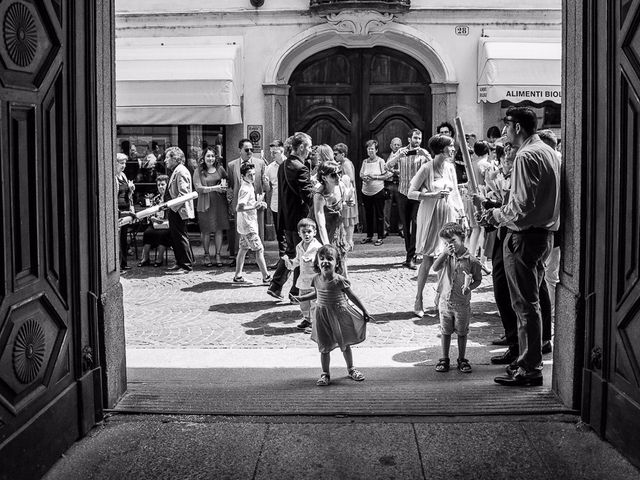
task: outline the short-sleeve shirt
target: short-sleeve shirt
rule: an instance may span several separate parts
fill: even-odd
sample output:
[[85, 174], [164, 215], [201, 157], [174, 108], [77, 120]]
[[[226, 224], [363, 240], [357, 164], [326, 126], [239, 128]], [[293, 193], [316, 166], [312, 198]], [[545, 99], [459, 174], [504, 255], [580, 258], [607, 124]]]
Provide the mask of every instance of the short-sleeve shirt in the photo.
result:
[[278, 168], [281, 166], [275, 161], [274, 161], [268, 165], [265, 172], [271, 186], [271, 198], [269, 208], [274, 212], [278, 213]]
[[482, 280], [482, 274], [480, 261], [474, 256], [473, 257], [468, 251], [460, 257], [447, 256], [442, 273], [439, 277], [438, 291], [441, 299], [445, 300], [455, 305], [464, 306], [470, 304], [471, 292], [462, 293], [462, 288], [465, 282], [465, 276], [472, 275], [471, 283]]
[[[257, 210], [253, 209], [248, 211], [237, 211], [237, 231], [241, 234], [258, 233], [258, 229]], [[257, 202], [253, 185], [243, 179], [238, 195], [238, 204], [243, 204], [248, 207], [255, 206]]]

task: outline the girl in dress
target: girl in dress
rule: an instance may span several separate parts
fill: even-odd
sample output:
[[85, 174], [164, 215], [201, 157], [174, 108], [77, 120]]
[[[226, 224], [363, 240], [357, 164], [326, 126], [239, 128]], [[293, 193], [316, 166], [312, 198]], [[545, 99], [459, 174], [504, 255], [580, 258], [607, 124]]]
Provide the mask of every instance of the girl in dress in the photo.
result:
[[[321, 356], [322, 373], [316, 384], [320, 386], [328, 386], [330, 382], [330, 352], [338, 346], [342, 350], [348, 370], [348, 377], [356, 381], [363, 381], [366, 377], [354, 367], [351, 346], [362, 342], [366, 337], [366, 323], [372, 319], [366, 309], [357, 296], [351, 290], [350, 282], [341, 275], [340, 256], [337, 249], [331, 245], [324, 245], [318, 251], [314, 264], [314, 269], [318, 274], [313, 277], [312, 284], [313, 292], [303, 296], [295, 297], [299, 301], [317, 300], [315, 315], [313, 322], [311, 337], [318, 345]], [[348, 298], [362, 311], [362, 315], [348, 303]]]

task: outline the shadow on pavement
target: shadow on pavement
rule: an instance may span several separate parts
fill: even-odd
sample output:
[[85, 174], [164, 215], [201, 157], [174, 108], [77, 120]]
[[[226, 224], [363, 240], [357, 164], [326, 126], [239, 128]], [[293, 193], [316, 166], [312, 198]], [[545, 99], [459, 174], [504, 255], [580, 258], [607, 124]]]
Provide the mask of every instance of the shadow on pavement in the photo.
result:
[[237, 313], [252, 313], [273, 308], [279, 306], [279, 305], [272, 300], [265, 300], [263, 301], [236, 303], [214, 304], [209, 307], [209, 311], [226, 313], [230, 314]]
[[[302, 330], [295, 328], [301, 319], [300, 311], [296, 309], [291, 311], [282, 312], [282, 311], [264, 313], [253, 320], [242, 324], [243, 327], [250, 328], [244, 332], [247, 335], [277, 336], [295, 334], [304, 334]], [[282, 323], [288, 326], [272, 326], [271, 323]]]
[[234, 283], [230, 281], [225, 282], [221, 281], [212, 281], [208, 282], [204, 282], [194, 285], [187, 287], [181, 289], [181, 291], [190, 292], [200, 293], [209, 291], [225, 289], [238, 289], [256, 287], [261, 287], [266, 288], [266, 286], [260, 283], [246, 284], [240, 284]]

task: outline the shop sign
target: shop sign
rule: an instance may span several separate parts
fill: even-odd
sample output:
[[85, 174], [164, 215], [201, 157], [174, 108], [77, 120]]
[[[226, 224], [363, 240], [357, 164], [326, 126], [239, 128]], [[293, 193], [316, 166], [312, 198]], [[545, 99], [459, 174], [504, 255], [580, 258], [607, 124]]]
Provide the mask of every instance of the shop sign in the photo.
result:
[[252, 141], [254, 152], [260, 152], [263, 148], [263, 125], [247, 125], [247, 138]]
[[561, 86], [530, 86], [478, 85], [478, 103], [483, 102], [496, 103], [505, 100], [515, 103], [526, 101], [530, 101], [534, 103], [541, 103], [547, 101], [551, 101], [558, 104], [561, 103]]

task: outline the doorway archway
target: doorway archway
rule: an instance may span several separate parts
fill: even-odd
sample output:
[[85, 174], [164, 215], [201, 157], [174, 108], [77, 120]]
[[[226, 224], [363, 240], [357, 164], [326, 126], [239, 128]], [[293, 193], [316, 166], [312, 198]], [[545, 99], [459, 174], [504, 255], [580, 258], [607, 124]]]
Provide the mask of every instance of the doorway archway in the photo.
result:
[[405, 140], [409, 129], [418, 128], [428, 137], [431, 130], [431, 79], [425, 68], [413, 58], [399, 51], [384, 47], [361, 49], [350, 49], [343, 47], [337, 47], [317, 53], [304, 61], [293, 71], [289, 81], [289, 132], [302, 131], [309, 133], [315, 142], [333, 145], [341, 141], [349, 147], [349, 155], [358, 170], [361, 159], [367, 156], [363, 144], [370, 139], [376, 139], [380, 146], [380, 154], [384, 159], [388, 155], [390, 140], [395, 137]]

